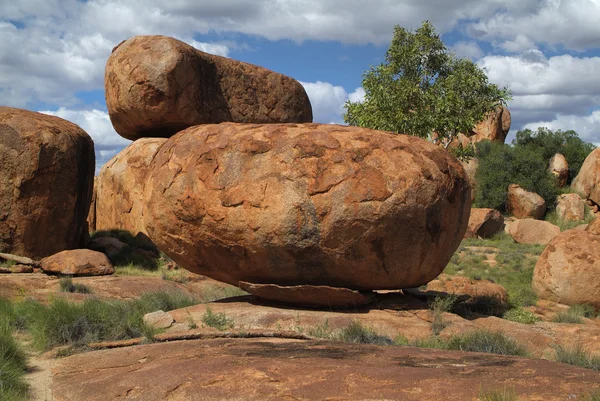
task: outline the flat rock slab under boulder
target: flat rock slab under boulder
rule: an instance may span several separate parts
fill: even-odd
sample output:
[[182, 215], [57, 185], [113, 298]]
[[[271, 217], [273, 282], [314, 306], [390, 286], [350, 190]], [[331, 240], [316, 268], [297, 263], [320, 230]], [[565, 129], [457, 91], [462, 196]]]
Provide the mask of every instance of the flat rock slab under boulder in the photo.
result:
[[180, 341], [90, 352], [65, 358], [54, 366], [52, 392], [56, 401], [167, 400], [307, 400], [341, 399], [345, 400], [388, 399], [413, 401], [476, 400], [481, 391], [501, 391], [512, 388], [522, 399], [541, 399], [549, 401], [563, 401], [571, 395], [582, 396], [600, 385], [600, 375], [594, 371], [546, 361], [496, 355], [404, 347], [392, 347], [277, 339], [216, 339]]
[[113, 274], [115, 270], [106, 255], [100, 252], [86, 249], [71, 250], [63, 251], [51, 256], [45, 258], [41, 260], [41, 269], [46, 273], [50, 274], [76, 276], [100, 276]]
[[362, 293], [358, 291], [338, 287], [320, 286], [301, 285], [295, 286], [281, 286], [273, 284], [254, 284], [241, 281], [239, 285], [241, 289], [255, 296], [266, 300], [280, 303], [301, 305], [315, 307], [336, 307], [340, 308], [364, 306], [375, 300], [375, 298], [372, 293]]

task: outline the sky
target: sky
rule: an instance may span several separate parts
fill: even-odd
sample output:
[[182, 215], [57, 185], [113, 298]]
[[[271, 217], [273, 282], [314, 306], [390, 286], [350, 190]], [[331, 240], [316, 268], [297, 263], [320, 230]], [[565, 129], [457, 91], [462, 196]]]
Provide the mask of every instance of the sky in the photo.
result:
[[108, 118], [104, 95], [104, 67], [113, 47], [132, 36], [157, 34], [175, 37], [201, 50], [262, 66], [295, 78], [305, 87], [313, 107], [314, 122], [343, 123], [344, 102], [362, 100], [361, 75], [371, 67], [382, 63], [396, 24], [413, 31], [425, 20], [431, 21], [447, 46], [458, 56], [470, 58], [486, 71], [491, 82], [512, 89], [513, 98], [508, 105], [513, 117], [509, 143], [518, 129], [529, 128], [574, 129], [585, 142], [600, 143], [600, 0], [217, 0], [87, 0], [0, 0], [0, 104], [53, 114], [78, 124], [95, 140], [97, 169], [131, 142], [117, 135]]

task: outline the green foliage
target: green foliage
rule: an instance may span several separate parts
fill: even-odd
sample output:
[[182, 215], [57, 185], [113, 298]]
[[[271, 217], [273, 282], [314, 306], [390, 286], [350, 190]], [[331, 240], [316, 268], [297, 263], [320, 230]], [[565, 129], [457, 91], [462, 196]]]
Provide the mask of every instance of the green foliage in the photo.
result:
[[485, 330], [481, 330], [455, 336], [450, 339], [448, 343], [448, 349], [475, 352], [481, 352], [508, 355], [527, 356], [526, 350], [514, 340], [508, 337], [501, 332], [494, 332]]
[[60, 292], [78, 293], [89, 294], [93, 292], [86, 286], [82, 284], [74, 283], [71, 277], [64, 277], [59, 280]]
[[366, 94], [363, 102], [346, 102], [344, 120], [351, 125], [426, 137], [435, 132], [445, 139], [450, 139], [459, 132], [467, 133], [491, 110], [510, 99], [510, 92], [505, 88], [501, 90], [496, 85], [489, 83], [485, 72], [470, 60], [457, 58], [449, 52], [430, 22], [426, 21], [414, 33], [399, 26], [395, 27], [392, 42], [386, 54], [386, 61], [364, 73], [362, 85]]
[[596, 313], [594, 307], [590, 305], [574, 305], [570, 307], [567, 311], [560, 312], [554, 317], [552, 321], [558, 323], [584, 324], [583, 318], [590, 318], [595, 317]]
[[228, 285], [224, 286], [216, 286], [204, 287], [201, 299], [202, 303], [207, 303], [223, 299], [235, 297], [248, 295], [248, 293], [237, 287]]
[[557, 212], [555, 211], [549, 213], [545, 216], [544, 220], [559, 227], [561, 232], [572, 229], [582, 224], [588, 224], [592, 222], [595, 218], [594, 212], [593, 214], [590, 209], [586, 207], [586, 215], [584, 216], [584, 220], [575, 221], [571, 220], [566, 220], [559, 218]]
[[576, 177], [585, 159], [595, 148], [593, 144], [583, 142], [575, 131], [571, 130], [564, 131], [558, 130], [554, 132], [547, 128], [539, 127], [537, 132], [527, 129], [518, 131], [513, 142], [513, 146], [531, 149], [540, 152], [543, 158], [549, 162], [552, 157], [557, 153], [564, 155], [569, 165], [569, 175], [568, 184]]
[[12, 327], [25, 329], [31, 335], [33, 345], [40, 350], [45, 350], [64, 345], [76, 347], [83, 347], [89, 343], [98, 341], [119, 340], [151, 335], [151, 331], [143, 322], [143, 316], [147, 313], [159, 310], [167, 311], [196, 304], [196, 300], [179, 292], [163, 292], [161, 293], [146, 293], [138, 299], [127, 301], [106, 301], [92, 298], [80, 303], [75, 303], [59, 298], [54, 299], [46, 305], [33, 300], [27, 300], [13, 304], [7, 301], [0, 302], [0, 311], [7, 316], [6, 320]]
[[559, 362], [594, 370], [600, 370], [600, 355], [592, 355], [585, 351], [585, 349], [579, 344], [571, 348], [568, 348], [557, 345], [554, 347], [556, 355], [556, 361]]
[[221, 331], [232, 328], [234, 327], [234, 323], [232, 319], [231, 319], [224, 313], [214, 313], [211, 308], [207, 306], [205, 312], [202, 317], [202, 322], [206, 325], [210, 327], [216, 328], [216, 329]]
[[26, 372], [26, 358], [24, 353], [20, 348], [12, 336], [12, 327], [8, 322], [13, 320], [12, 316], [5, 315], [4, 312], [9, 312], [5, 305], [0, 311], [0, 399], [8, 401], [24, 401], [27, 399], [28, 387], [24, 380], [24, 376]]
[[447, 328], [447, 323], [444, 319], [444, 312], [450, 312], [456, 302], [457, 297], [453, 295], [443, 296], [437, 296], [429, 305], [429, 307], [432, 311], [433, 316], [432, 329], [432, 333], [437, 336], [446, 326]]
[[508, 390], [506, 388], [500, 391], [496, 390], [497, 391], [492, 391], [480, 392], [479, 399], [481, 401], [517, 401], [518, 397], [514, 390]]
[[577, 401], [600, 401], [600, 390], [592, 390], [592, 391], [586, 394], [582, 395], [582, 397], [577, 399], [579, 400]]
[[553, 208], [559, 191], [555, 185], [555, 178], [548, 170], [548, 161], [544, 159], [542, 152], [538, 149], [527, 147], [513, 147], [499, 142], [482, 141], [477, 146], [476, 153], [479, 160], [479, 166], [476, 173], [477, 191], [475, 203], [475, 207], [492, 208], [502, 211], [507, 211], [506, 204], [509, 184], [517, 184], [526, 190], [539, 194], [545, 200], [548, 207]]
[[392, 339], [386, 336], [380, 335], [374, 332], [372, 329], [364, 327], [359, 321], [355, 320], [339, 332], [336, 338], [341, 341], [353, 343], [371, 344], [380, 345], [391, 345], [394, 343]]
[[525, 324], [533, 324], [541, 320], [541, 319], [532, 313], [527, 311], [520, 307], [516, 307], [506, 312], [503, 316], [504, 319], [515, 322]]
[[307, 334], [313, 337], [322, 338], [331, 338], [332, 336], [332, 330], [330, 329], [328, 320], [325, 320], [323, 324], [313, 327], [311, 327], [307, 332]]

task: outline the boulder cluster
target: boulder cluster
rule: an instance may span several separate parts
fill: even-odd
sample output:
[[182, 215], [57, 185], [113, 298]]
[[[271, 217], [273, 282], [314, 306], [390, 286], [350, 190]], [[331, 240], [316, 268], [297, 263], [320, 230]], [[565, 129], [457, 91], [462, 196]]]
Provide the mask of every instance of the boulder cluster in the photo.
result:
[[[104, 166], [93, 183], [94, 156], [92, 139], [78, 127], [54, 117], [13, 109], [0, 109], [0, 154], [8, 159], [0, 176], [0, 201], [2, 208], [0, 235], [6, 251], [39, 258], [83, 246], [88, 230], [122, 229], [151, 240], [180, 266], [195, 272], [285, 301], [285, 287], [298, 300], [310, 293], [329, 303], [327, 288], [351, 290], [339, 296], [357, 302], [363, 297], [355, 291], [417, 287], [440, 275], [466, 232], [471, 202], [471, 187], [461, 162], [439, 147], [420, 138], [355, 127], [311, 123], [312, 109], [304, 88], [294, 79], [257, 66], [201, 52], [176, 39], [160, 36], [137, 36], [116, 46], [106, 64], [105, 89], [109, 115], [117, 134], [134, 141]], [[72, 251], [44, 259], [41, 267], [56, 275], [58, 264], [72, 274], [88, 274], [93, 261], [99, 274], [109, 274], [112, 268], [94, 254], [80, 255]], [[96, 241], [94, 249], [111, 247]]]

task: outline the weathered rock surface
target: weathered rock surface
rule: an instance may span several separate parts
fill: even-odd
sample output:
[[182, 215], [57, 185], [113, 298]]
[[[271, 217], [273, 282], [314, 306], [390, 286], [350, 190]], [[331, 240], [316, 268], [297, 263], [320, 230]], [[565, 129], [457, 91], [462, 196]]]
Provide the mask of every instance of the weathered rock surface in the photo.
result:
[[470, 216], [467, 230], [465, 234], [465, 238], [488, 238], [502, 231], [504, 227], [504, 218], [500, 212], [494, 209], [484, 208], [472, 208]]
[[146, 187], [144, 217], [148, 232], [159, 248], [185, 269], [236, 285], [239, 281], [285, 285], [324, 285], [362, 290], [416, 287], [436, 277], [444, 268], [463, 237], [467, 226], [470, 206], [470, 188], [462, 165], [445, 150], [418, 138], [354, 127], [315, 124], [297, 125], [253, 125], [226, 123], [192, 127], [171, 138], [161, 147], [152, 164]]
[[549, 165], [549, 170], [556, 178], [556, 185], [560, 187], [564, 187], [568, 181], [569, 175], [569, 170], [568, 163], [564, 155], [557, 153], [551, 158]]
[[579, 193], [588, 199], [592, 200], [596, 205], [600, 205], [600, 147], [590, 153], [585, 160], [577, 176], [572, 183], [572, 188], [574, 191]]
[[128, 231], [134, 236], [140, 233], [145, 233], [144, 218], [142, 213], [143, 195], [149, 167], [159, 148], [166, 142], [166, 138], [142, 138], [132, 143], [103, 166], [97, 178], [95, 215], [96, 230], [102, 230], [119, 229]]
[[458, 147], [460, 144], [464, 148], [482, 141], [487, 140], [504, 143], [507, 135], [510, 130], [511, 122], [511, 114], [507, 107], [501, 106], [490, 112], [486, 115], [482, 121], [478, 123], [468, 135], [460, 133], [455, 137], [449, 147]]
[[537, 295], [541, 298], [569, 305], [586, 303], [600, 308], [600, 235], [596, 233], [599, 224], [591, 224], [585, 231], [577, 230], [569, 230], [562, 233], [551, 241], [540, 256], [534, 271], [532, 286]]
[[239, 285], [241, 289], [255, 296], [269, 301], [314, 307], [333, 307], [340, 308], [364, 306], [374, 301], [374, 295], [344, 288], [337, 287], [321, 286], [300, 285], [294, 286], [281, 286], [273, 284], [256, 284], [248, 283], [241, 281]]
[[107, 236], [101, 236], [92, 239], [89, 245], [90, 249], [103, 253], [109, 257], [115, 256], [122, 252], [128, 245], [116, 238]]
[[542, 197], [535, 193], [527, 191], [516, 184], [510, 184], [508, 190], [507, 208], [510, 213], [519, 219], [530, 217], [537, 219], [543, 219], [546, 211], [546, 202]]
[[162, 310], [159, 310], [154, 312], [148, 313], [143, 316], [143, 322], [147, 325], [153, 328], [158, 329], [165, 329], [171, 327], [174, 321], [173, 317], [169, 313]]
[[595, 218], [584, 230], [592, 234], [600, 235], [600, 218]]
[[473, 280], [466, 277], [458, 276], [452, 276], [443, 274], [427, 284], [426, 290], [440, 292], [457, 295], [467, 295], [470, 299], [466, 303], [471, 305], [487, 303], [490, 308], [499, 312], [508, 307], [508, 294], [505, 288], [500, 285], [488, 280]]
[[471, 199], [472, 203], [475, 200], [477, 192], [477, 187], [476, 174], [479, 164], [479, 160], [474, 157], [467, 162], [461, 162], [467, 174], [468, 179], [471, 186]]
[[41, 268], [44, 272], [52, 274], [80, 276], [96, 276], [113, 274], [115, 270], [105, 254], [87, 249], [77, 249], [75, 250], [66, 250], [45, 258], [41, 260]]
[[572, 194], [562, 194], [557, 197], [557, 202], [556, 211], [558, 216], [561, 220], [568, 221], [579, 221], [585, 219], [585, 203], [578, 194], [570, 193]]
[[0, 107], [0, 251], [38, 259], [63, 250], [81, 246], [86, 230], [86, 219], [91, 200], [95, 162], [93, 141], [88, 134], [76, 125], [57, 117], [15, 108]]
[[93, 185], [93, 191], [89, 210], [87, 218], [88, 231], [91, 232], [96, 231], [96, 202], [97, 182], [97, 178], [95, 175]]
[[173, 38], [161, 36], [137, 36], [123, 42], [114, 49], [106, 64], [105, 77], [106, 100], [110, 118], [115, 129], [121, 136], [133, 140], [144, 137], [169, 137], [181, 130], [199, 124], [227, 122], [252, 123], [293, 123], [312, 122], [312, 110], [307, 94], [299, 82], [291, 78], [257, 66], [205, 53]]
[[56, 401], [95, 400], [108, 401], [122, 399], [151, 401], [174, 400], [280, 400], [284, 399], [315, 400], [333, 399], [356, 400], [379, 399], [417, 401], [477, 399], [481, 391], [504, 391], [508, 386], [525, 399], [541, 399], [551, 401], [563, 401], [572, 394], [581, 395], [600, 385], [600, 376], [594, 371], [548, 361], [495, 355], [402, 347], [392, 347], [278, 339], [217, 339], [181, 341], [91, 352], [63, 358], [54, 368], [52, 392]]
[[509, 229], [509, 234], [517, 243], [546, 245], [554, 238], [560, 234], [560, 229], [559, 227], [548, 222], [531, 219], [518, 219], [511, 223]]

